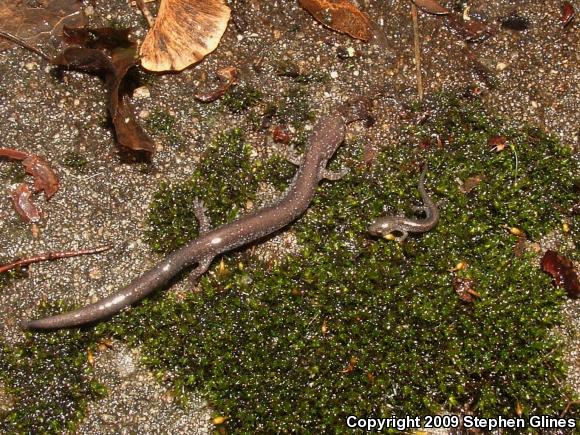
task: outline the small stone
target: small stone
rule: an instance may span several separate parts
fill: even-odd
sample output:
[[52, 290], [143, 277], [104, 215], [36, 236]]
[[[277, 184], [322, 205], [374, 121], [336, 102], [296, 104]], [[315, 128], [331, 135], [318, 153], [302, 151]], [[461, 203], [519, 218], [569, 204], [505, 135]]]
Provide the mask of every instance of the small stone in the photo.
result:
[[150, 116], [150, 112], [147, 110], [144, 109], [140, 111], [138, 116], [142, 119], [145, 119], [149, 117]]
[[139, 99], [145, 99], [150, 98], [150, 90], [145, 86], [141, 86], [134, 90], [133, 95], [134, 98]]
[[503, 62], [499, 62], [498, 64], [497, 62], [496, 69], [499, 71], [503, 71], [506, 67], [507, 69], [508, 64]]
[[28, 70], [32, 70], [36, 69], [37, 65], [35, 62], [29, 62], [25, 64], [25, 68]]
[[90, 16], [93, 15], [94, 11], [94, 7], [92, 5], [88, 5], [84, 10], [84, 12], [86, 16]]
[[90, 269], [89, 274], [90, 279], [95, 280], [101, 279], [102, 277], [102, 273], [101, 269], [97, 267], [94, 267]]
[[330, 76], [333, 80], [334, 79], [338, 78], [338, 72], [336, 71], [332, 71], [330, 72]]

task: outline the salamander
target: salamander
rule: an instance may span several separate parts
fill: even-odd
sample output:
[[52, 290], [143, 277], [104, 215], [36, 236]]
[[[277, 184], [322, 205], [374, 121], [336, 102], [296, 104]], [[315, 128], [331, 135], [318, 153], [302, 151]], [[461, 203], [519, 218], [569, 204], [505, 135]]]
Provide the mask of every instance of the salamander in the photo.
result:
[[231, 222], [210, 230], [201, 202], [195, 204], [196, 216], [200, 224], [200, 235], [189, 243], [171, 253], [151, 269], [117, 292], [85, 307], [54, 316], [22, 322], [21, 327], [25, 329], [38, 329], [47, 330], [73, 327], [103, 320], [145, 297], [157, 289], [165, 285], [183, 269], [194, 266], [189, 279], [196, 280], [206, 271], [215, 257], [264, 238], [285, 227], [303, 214], [309, 206], [319, 183], [324, 178], [335, 180], [344, 175], [344, 171], [336, 173], [328, 171], [326, 167], [329, 161], [345, 138], [346, 124], [367, 116], [362, 104], [358, 100], [353, 103], [347, 103], [331, 114], [321, 117], [314, 128], [295, 176], [283, 196], [275, 202], [243, 216]]
[[408, 218], [401, 216], [385, 216], [377, 219], [369, 226], [368, 231], [371, 235], [383, 237], [389, 239], [393, 239], [399, 242], [405, 240], [409, 232], [420, 233], [428, 231], [435, 227], [439, 220], [439, 211], [436, 205], [428, 194], [424, 185], [428, 166], [425, 162], [419, 181], [418, 188], [423, 202], [423, 206], [412, 208], [416, 212], [424, 211], [426, 217], [421, 219]]

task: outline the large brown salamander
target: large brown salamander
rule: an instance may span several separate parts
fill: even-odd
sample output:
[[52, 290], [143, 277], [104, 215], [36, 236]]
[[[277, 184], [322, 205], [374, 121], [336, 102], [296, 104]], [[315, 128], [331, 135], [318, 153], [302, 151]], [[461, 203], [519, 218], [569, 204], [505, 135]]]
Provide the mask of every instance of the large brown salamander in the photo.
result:
[[337, 179], [343, 174], [329, 172], [326, 168], [329, 161], [345, 138], [346, 124], [366, 116], [365, 110], [361, 108], [364, 103], [358, 100], [353, 104], [346, 104], [331, 115], [323, 116], [315, 126], [298, 169], [291, 184], [283, 196], [276, 202], [243, 216], [232, 222], [210, 230], [200, 202], [196, 206], [196, 215], [200, 223], [200, 236], [186, 245], [170, 254], [154, 267], [117, 292], [83, 308], [50, 317], [22, 322], [22, 329], [42, 329], [47, 330], [73, 327], [102, 320], [118, 312], [124, 308], [142, 299], [157, 289], [165, 285], [182, 270], [195, 265], [195, 269], [191, 273], [191, 278], [196, 279], [206, 271], [215, 257], [232, 250], [259, 240], [283, 228], [295, 220], [306, 211], [316, 191], [319, 182], [324, 178]]

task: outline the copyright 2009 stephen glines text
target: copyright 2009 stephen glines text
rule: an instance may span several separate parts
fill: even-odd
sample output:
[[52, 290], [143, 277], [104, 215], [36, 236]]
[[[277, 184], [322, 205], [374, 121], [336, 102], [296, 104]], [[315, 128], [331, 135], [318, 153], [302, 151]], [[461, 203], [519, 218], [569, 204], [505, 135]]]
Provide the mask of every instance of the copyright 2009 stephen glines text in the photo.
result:
[[350, 428], [356, 428], [371, 431], [380, 431], [388, 429], [396, 429], [402, 431], [411, 429], [460, 428], [473, 428], [489, 430], [511, 428], [533, 428], [542, 429], [575, 428], [579, 427], [575, 419], [541, 415], [535, 415], [528, 417], [505, 417], [501, 416], [485, 418], [468, 415], [463, 416], [451, 415], [440, 415], [412, 416], [380, 418], [362, 417], [351, 415], [346, 418], [346, 425]]

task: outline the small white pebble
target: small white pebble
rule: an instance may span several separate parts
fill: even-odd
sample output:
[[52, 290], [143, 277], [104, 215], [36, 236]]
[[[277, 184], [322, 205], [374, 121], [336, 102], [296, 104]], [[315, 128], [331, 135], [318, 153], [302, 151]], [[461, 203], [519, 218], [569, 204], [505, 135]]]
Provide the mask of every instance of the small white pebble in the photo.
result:
[[332, 71], [330, 72], [330, 76], [333, 80], [334, 79], [338, 78], [338, 72], [334, 71]]
[[142, 119], [145, 119], [149, 117], [150, 116], [150, 112], [149, 111], [144, 109], [140, 111], [138, 116]]
[[94, 13], [94, 7], [92, 5], [88, 5], [84, 10], [85, 15], [90, 16]]
[[360, 71], [357, 70], [353, 71], [353, 75], [356, 77], [358, 77], [360, 73], [358, 72]]
[[507, 69], [508, 64], [507, 64], [503, 62], [499, 62], [496, 66], [496, 69], [499, 71], [503, 71], [506, 67]]
[[134, 90], [133, 95], [134, 98], [139, 99], [145, 99], [150, 98], [151, 94], [150, 95], [150, 90], [145, 86], [141, 86]]
[[354, 57], [355, 53], [355, 50], [352, 46], [347, 48], [347, 53], [349, 57]]
[[25, 68], [28, 70], [34, 70], [37, 66], [38, 65], [34, 62], [29, 62], [25, 64]]

